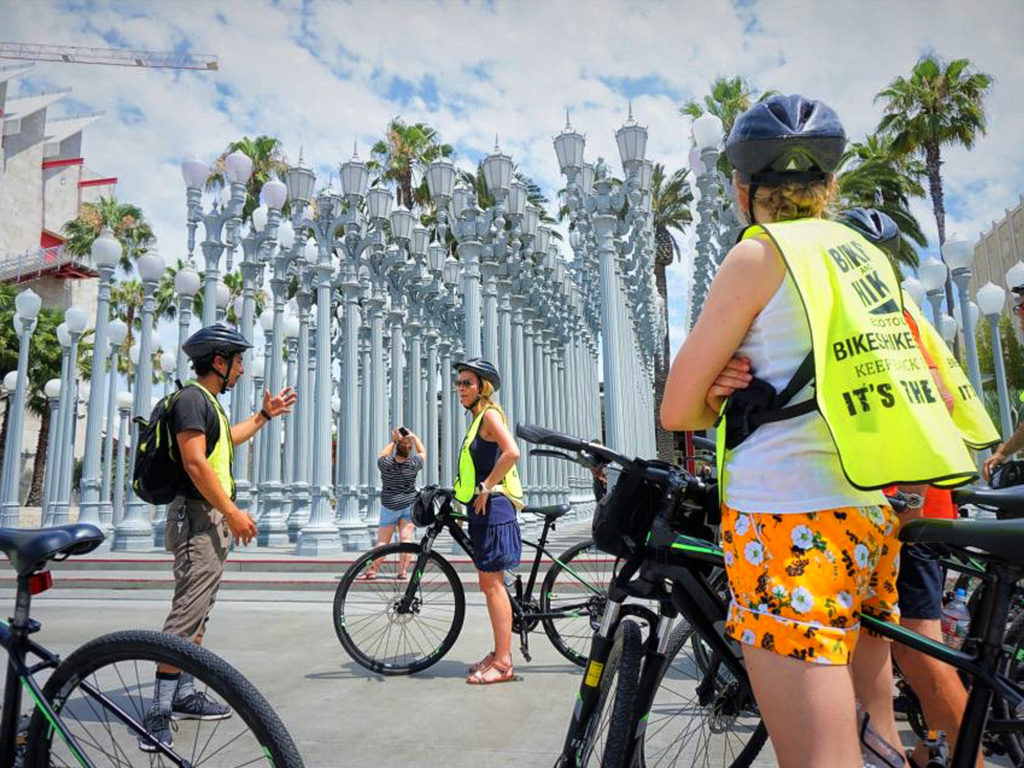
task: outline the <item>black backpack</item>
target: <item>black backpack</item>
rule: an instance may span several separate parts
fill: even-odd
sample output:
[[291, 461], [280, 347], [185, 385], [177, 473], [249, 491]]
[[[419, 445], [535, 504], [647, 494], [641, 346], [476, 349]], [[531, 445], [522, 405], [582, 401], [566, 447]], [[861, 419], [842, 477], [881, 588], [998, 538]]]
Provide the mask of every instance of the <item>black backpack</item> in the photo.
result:
[[178, 390], [160, 399], [153, 409], [148, 421], [138, 416], [133, 420], [138, 426], [138, 440], [135, 450], [133, 473], [133, 487], [137, 496], [147, 502], [158, 505], [170, 503], [177, 493], [184, 475], [184, 470], [179, 459], [169, 423], [169, 412], [181, 390], [180, 385]]

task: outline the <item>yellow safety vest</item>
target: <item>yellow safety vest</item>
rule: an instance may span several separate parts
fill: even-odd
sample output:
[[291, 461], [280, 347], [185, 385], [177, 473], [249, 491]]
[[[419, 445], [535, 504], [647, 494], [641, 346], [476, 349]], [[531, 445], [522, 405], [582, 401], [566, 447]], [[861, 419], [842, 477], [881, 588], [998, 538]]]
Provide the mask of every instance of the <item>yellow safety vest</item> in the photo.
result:
[[[494, 406], [489, 406], [481, 411], [473, 420], [464, 439], [459, 457], [458, 474], [455, 480], [454, 487], [456, 500], [463, 503], [469, 503], [475, 494], [477, 482], [470, 447], [478, 432], [485, 413]], [[503, 493], [518, 509], [523, 507], [523, 492], [516, 465], [514, 463], [504, 477], [501, 483], [493, 488], [492, 492]]]
[[234, 501], [236, 490], [233, 474], [233, 463], [234, 447], [231, 437], [231, 424], [225, 412], [217, 398], [196, 381], [191, 381], [186, 385], [194, 385], [205, 394], [214, 408], [219, 420], [220, 430], [218, 440], [209, 454], [207, 460], [214, 471], [225, 493]]
[[[956, 400], [953, 415], [948, 412], [903, 315], [904, 299], [895, 270], [883, 252], [845, 225], [815, 218], [750, 227], [744, 238], [766, 236], [773, 242], [798, 290], [809, 325], [814, 363], [814, 391], [817, 408], [831, 433], [845, 477], [856, 489], [871, 490], [898, 484], [925, 483], [954, 488], [975, 478], [977, 470], [967, 447], [979, 449], [1000, 442], [997, 430], [944, 342], [911, 301], [905, 303], [919, 330], [921, 340], [935, 361], [941, 378]], [[719, 487], [724, 487], [728, 475], [723, 427], [718, 430]]]

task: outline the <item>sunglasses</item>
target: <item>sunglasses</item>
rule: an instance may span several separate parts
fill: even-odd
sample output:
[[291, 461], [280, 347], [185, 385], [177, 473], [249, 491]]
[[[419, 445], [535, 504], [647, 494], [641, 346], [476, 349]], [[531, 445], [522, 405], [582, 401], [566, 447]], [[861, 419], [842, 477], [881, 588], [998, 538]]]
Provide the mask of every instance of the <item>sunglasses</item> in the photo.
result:
[[470, 388], [476, 384], [475, 380], [469, 379], [457, 379], [455, 383], [457, 388]]

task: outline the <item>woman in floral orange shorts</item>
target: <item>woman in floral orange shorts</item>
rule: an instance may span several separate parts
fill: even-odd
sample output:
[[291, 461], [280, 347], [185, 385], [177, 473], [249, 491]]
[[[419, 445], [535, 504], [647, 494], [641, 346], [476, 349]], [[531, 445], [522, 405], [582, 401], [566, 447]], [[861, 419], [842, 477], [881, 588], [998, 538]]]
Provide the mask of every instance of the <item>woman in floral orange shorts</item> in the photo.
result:
[[[821, 414], [809, 408], [803, 414], [759, 426], [726, 455], [722, 535], [732, 599], [726, 632], [742, 644], [745, 664], [781, 767], [860, 768], [855, 700], [867, 708], [875, 728], [893, 745], [899, 745], [892, 709], [890, 651], [886, 640], [859, 630], [862, 610], [897, 620], [898, 522], [881, 492], [856, 489], [845, 477], [836, 444]], [[661, 421], [668, 430], [706, 429], [714, 423], [728, 394], [749, 385], [753, 374], [782, 392], [812, 348], [809, 321], [793, 277], [772, 240], [764, 235], [745, 239], [732, 248], [720, 266], [698, 320], [672, 365], [661, 408]], [[752, 224], [820, 218], [834, 189], [834, 171], [846, 142], [837, 115], [826, 105], [797, 96], [775, 96], [755, 106], [736, 121], [725, 150], [738, 170], [733, 179], [737, 205]], [[789, 400], [797, 404], [815, 397], [810, 383]]]

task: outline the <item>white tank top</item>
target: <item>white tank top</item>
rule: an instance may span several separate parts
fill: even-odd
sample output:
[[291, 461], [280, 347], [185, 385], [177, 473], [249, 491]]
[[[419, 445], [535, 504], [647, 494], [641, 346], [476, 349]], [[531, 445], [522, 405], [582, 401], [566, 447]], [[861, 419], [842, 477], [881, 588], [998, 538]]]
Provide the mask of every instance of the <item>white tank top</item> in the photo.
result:
[[[880, 491], [862, 491], [853, 487], [844, 477], [834, 442], [822, 417], [816, 410], [804, 415], [760, 426], [739, 446], [727, 455], [728, 480], [723, 498], [727, 505], [742, 512], [796, 513], [817, 511], [846, 506], [880, 505], [886, 501]], [[797, 288], [788, 271], [778, 290], [754, 320], [736, 354], [748, 357], [753, 375], [768, 382], [779, 392], [785, 388], [811, 348], [810, 332]], [[813, 397], [812, 384], [808, 384], [789, 401], [796, 404]]]

